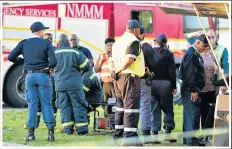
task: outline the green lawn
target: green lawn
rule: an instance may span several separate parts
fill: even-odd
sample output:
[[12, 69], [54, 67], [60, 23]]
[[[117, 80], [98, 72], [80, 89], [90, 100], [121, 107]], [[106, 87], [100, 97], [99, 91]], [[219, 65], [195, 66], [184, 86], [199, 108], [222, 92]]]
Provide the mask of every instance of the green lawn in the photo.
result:
[[[39, 128], [35, 130], [36, 140], [37, 141], [29, 142], [28, 145], [33, 146], [90, 146], [94, 147], [101, 146], [108, 146], [112, 147], [115, 146], [119, 146], [113, 142], [111, 133], [104, 133], [105, 129], [99, 134], [95, 132], [93, 132], [93, 115], [91, 115], [91, 124], [89, 127], [90, 133], [89, 131], [88, 135], [82, 136], [78, 136], [74, 133], [73, 135], [69, 135], [63, 134], [59, 131], [63, 128], [62, 127], [60, 123], [60, 115], [58, 114], [57, 120], [56, 135], [55, 133], [56, 142], [52, 143], [50, 143], [46, 141], [47, 137], [47, 129], [44, 123], [41, 123]], [[23, 128], [24, 125], [26, 121], [27, 111], [28, 110], [12, 110], [8, 111], [4, 111], [3, 114], [3, 142], [7, 142], [21, 144], [27, 144], [27, 142], [23, 140], [25, 139], [23, 138], [27, 136], [27, 130]], [[182, 109], [183, 109], [181, 105], [175, 105], [175, 117], [176, 127], [174, 131], [177, 132], [181, 132], [182, 130]], [[162, 142], [163, 143], [158, 145], [150, 144], [144, 145], [147, 146], [182, 146], [182, 138], [178, 138], [178, 142], [176, 143]], [[102, 117], [103, 111], [100, 107], [101, 115]], [[141, 138], [142, 140], [141, 132], [139, 132]]]

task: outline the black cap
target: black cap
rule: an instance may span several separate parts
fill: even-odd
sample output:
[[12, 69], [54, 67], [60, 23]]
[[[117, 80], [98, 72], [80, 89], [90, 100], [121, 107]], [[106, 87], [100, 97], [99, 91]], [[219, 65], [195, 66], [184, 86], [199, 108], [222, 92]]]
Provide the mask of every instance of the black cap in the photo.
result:
[[[209, 45], [209, 44], [205, 35], [206, 34], [201, 34], [203, 35], [199, 35], [197, 38], [197, 40], [202, 41], [205, 45]], [[208, 38], [210, 39], [209, 35]]]
[[30, 27], [30, 28], [32, 32], [32, 33], [37, 32], [41, 30], [49, 29], [49, 27], [45, 27], [41, 22], [34, 22]]
[[167, 41], [167, 38], [165, 34], [160, 34], [156, 37], [157, 38], [153, 40], [156, 41], [160, 43], [167, 43], [168, 39]]
[[136, 20], [129, 20], [127, 23], [127, 28], [131, 29], [140, 28], [140, 23]]
[[146, 33], [145, 32], [145, 27], [141, 25], [140, 26], [140, 34]]

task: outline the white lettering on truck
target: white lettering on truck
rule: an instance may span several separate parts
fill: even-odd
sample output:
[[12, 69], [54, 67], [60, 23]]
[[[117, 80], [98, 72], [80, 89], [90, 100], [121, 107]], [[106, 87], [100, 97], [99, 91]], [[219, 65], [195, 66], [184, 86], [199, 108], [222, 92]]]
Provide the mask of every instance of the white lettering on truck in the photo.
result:
[[22, 15], [31, 16], [46, 17], [56, 17], [56, 10], [52, 10], [38, 9], [32, 9], [26, 8], [28, 9], [20, 8], [8, 8], [6, 7], [4, 11], [4, 14], [7, 15], [19, 15], [24, 16]]
[[6, 7], [4, 11], [4, 14], [7, 15], [23, 15], [24, 8], [8, 8]]
[[85, 18], [96, 19], [103, 19], [103, 10], [104, 6], [100, 6], [99, 10], [97, 5], [91, 5], [90, 7], [86, 4], [82, 4], [79, 8], [79, 5], [77, 4], [67, 4], [67, 17]]

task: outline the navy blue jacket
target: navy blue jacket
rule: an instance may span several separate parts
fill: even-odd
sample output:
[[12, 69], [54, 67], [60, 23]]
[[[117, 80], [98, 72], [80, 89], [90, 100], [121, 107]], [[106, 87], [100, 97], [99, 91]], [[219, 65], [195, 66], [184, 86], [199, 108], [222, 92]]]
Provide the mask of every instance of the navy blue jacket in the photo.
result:
[[187, 91], [194, 92], [199, 92], [204, 88], [205, 84], [205, 78], [204, 63], [202, 58], [199, 53], [195, 50], [193, 46], [189, 47], [184, 56], [180, 67], [180, 71], [179, 78], [183, 81], [182, 88], [186, 89]]
[[82, 85], [81, 70], [84, 70], [89, 68], [89, 62], [88, 60], [82, 52], [78, 52], [78, 51], [72, 48], [70, 48], [68, 41], [67, 43], [63, 43], [59, 44], [59, 46], [55, 51], [58, 62], [56, 68], [55, 75], [54, 80], [55, 78], [55, 90], [58, 91], [67, 90], [71, 90], [82, 89]]
[[77, 49], [84, 53], [85, 56], [89, 59], [93, 59], [93, 57], [89, 49], [86, 48], [82, 46], [77, 47], [79, 48], [74, 48]]
[[[57, 62], [54, 51], [54, 48], [52, 44], [48, 41], [39, 37], [40, 36], [35, 36], [35, 37], [27, 39], [24, 40], [18, 43], [18, 44], [11, 52], [8, 56], [8, 60], [15, 63], [24, 63], [24, 69], [27, 70], [36, 70], [46, 68], [48, 67], [53, 68], [56, 66]], [[17, 57], [22, 54], [24, 58]]]
[[85, 96], [87, 101], [90, 105], [95, 104], [97, 104], [102, 103], [103, 99], [103, 91], [100, 80], [98, 78], [95, 73], [91, 70], [89, 71], [84, 72], [82, 76], [83, 80], [83, 89], [85, 93]]
[[174, 59], [174, 55], [169, 49], [163, 48], [164, 49], [159, 48], [155, 48], [154, 51], [154, 56], [156, 61], [155, 72], [155, 76], [152, 78], [155, 80], [167, 80], [171, 82], [172, 89], [176, 89], [176, 67]]

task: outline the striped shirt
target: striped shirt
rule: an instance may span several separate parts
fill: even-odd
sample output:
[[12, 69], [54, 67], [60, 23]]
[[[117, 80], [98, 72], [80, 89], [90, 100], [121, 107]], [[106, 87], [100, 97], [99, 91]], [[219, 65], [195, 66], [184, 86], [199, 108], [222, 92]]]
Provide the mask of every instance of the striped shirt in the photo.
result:
[[204, 66], [206, 78], [206, 82], [205, 86], [202, 90], [202, 92], [208, 92], [215, 91], [215, 86], [213, 85], [211, 80], [210, 79], [212, 75], [213, 75], [215, 71], [214, 62], [210, 54], [208, 53], [202, 53], [201, 56], [202, 57], [204, 62]]

